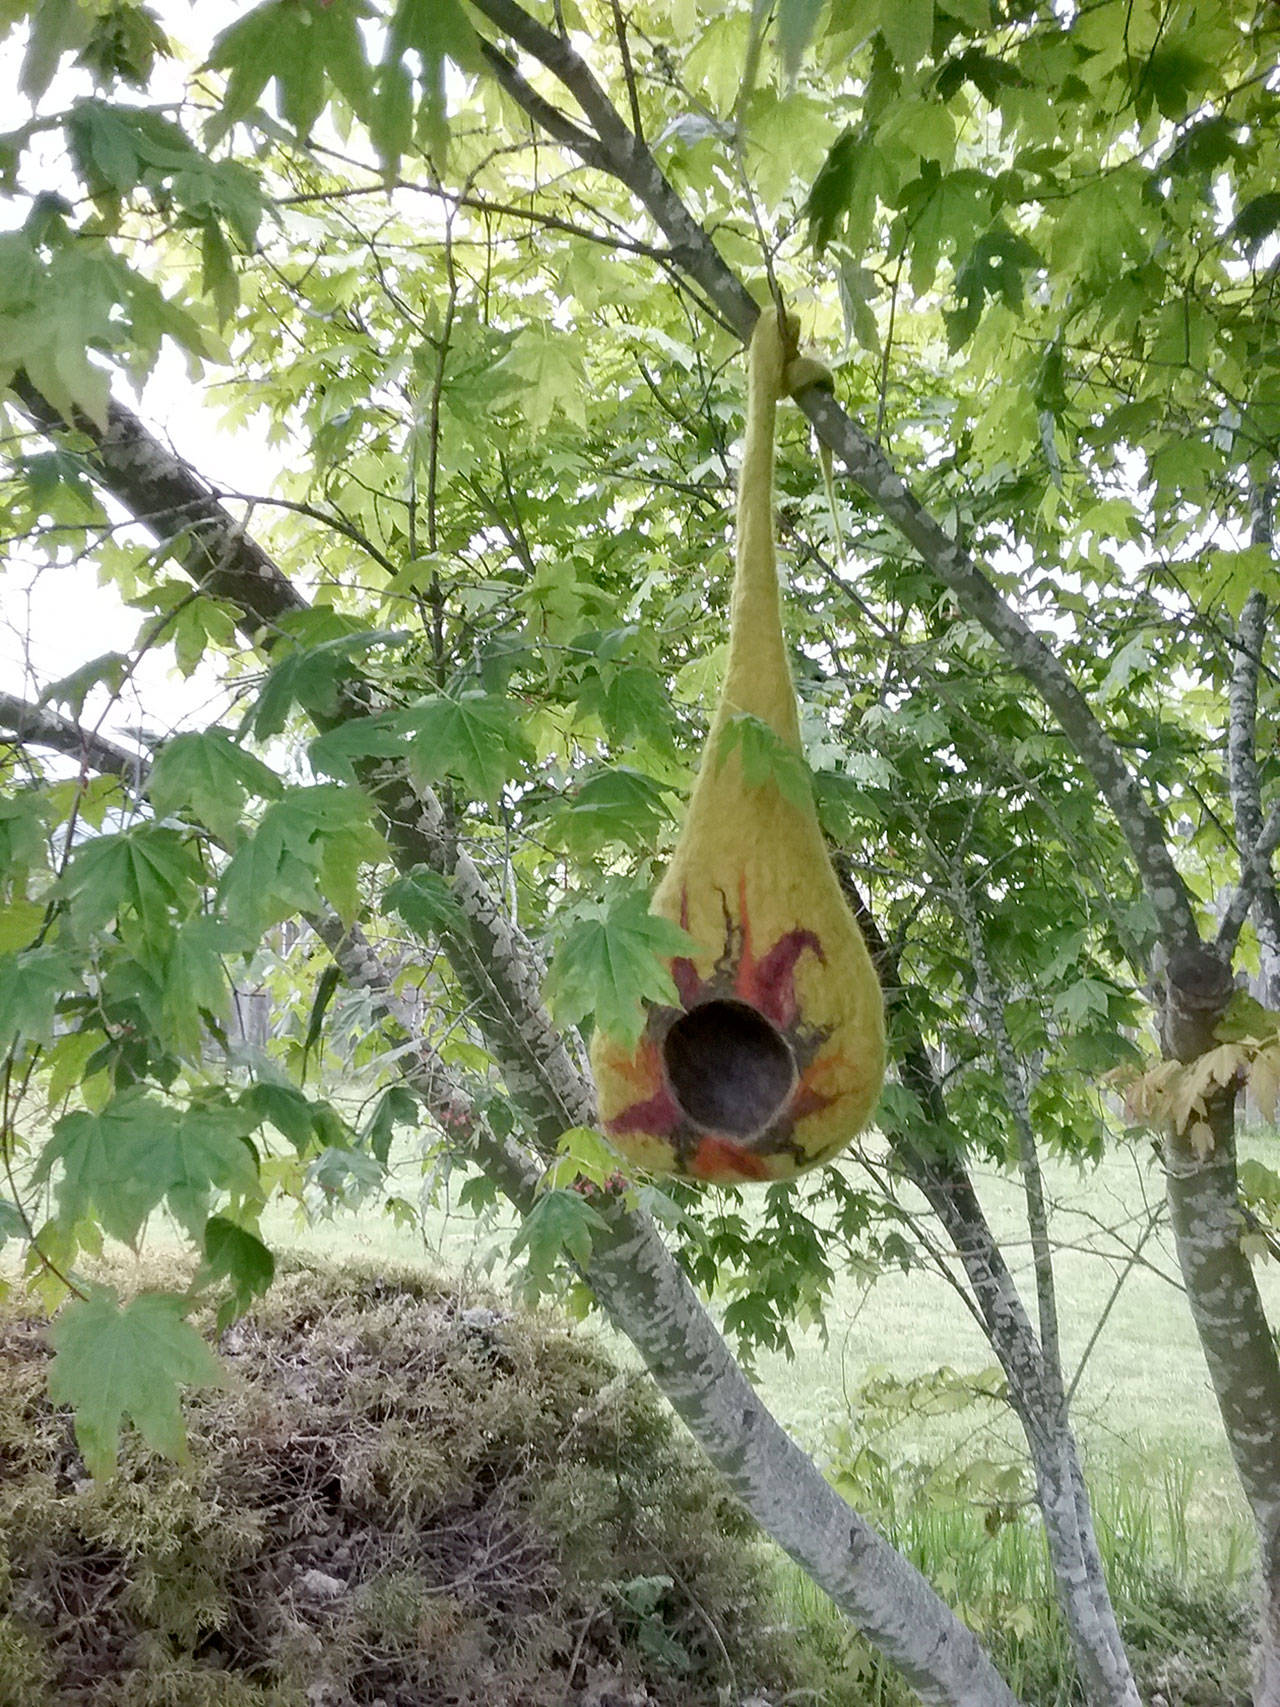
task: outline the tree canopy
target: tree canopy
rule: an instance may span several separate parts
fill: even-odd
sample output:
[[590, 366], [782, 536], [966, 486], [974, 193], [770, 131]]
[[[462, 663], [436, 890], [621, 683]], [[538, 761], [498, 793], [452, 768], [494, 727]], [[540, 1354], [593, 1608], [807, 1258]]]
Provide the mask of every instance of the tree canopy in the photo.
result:
[[[946, 1261], [993, 1342], [1030, 1445], [1046, 1526], [1094, 1587], [1059, 1569], [1091, 1702], [1138, 1700], [1097, 1590], [1087, 1498], [1068, 1427], [1040, 1155], [1100, 1156], [1127, 1076], [1134, 1116], [1162, 1125], [1184, 1279], [1278, 1596], [1280, 1448], [1252, 1427], [1280, 1398], [1280, 1371], [1234, 1215], [1266, 1239], [1280, 1178], [1253, 1163], [1239, 1192], [1231, 1115], [1243, 1076], [1270, 1112], [1280, 1075], [1277, 1016], [1231, 992], [1236, 971], [1280, 996], [1271, 608], [1280, 590], [1270, 531], [1279, 404], [1276, 12], [1261, 0], [777, 0], [281, 0], [169, 17], [127, 0], [0, 8], [19, 62], [15, 128], [0, 138], [0, 371], [6, 427], [0, 509], [11, 575], [92, 572], [139, 616], [134, 644], [0, 696], [11, 744], [0, 749], [0, 1046], [5, 1050], [0, 1228], [57, 1318], [54, 1393], [73, 1404], [90, 1468], [109, 1468], [125, 1417], [161, 1447], [178, 1442], [177, 1388], [215, 1371], [187, 1315], [208, 1298], [225, 1325], [271, 1282], [260, 1214], [277, 1194], [324, 1205], [377, 1193], [397, 1130], [415, 1134], [430, 1190], [518, 1204], [526, 1289], [602, 1304], [633, 1337], [679, 1411], [766, 1527], [780, 1500], [747, 1443], [758, 1403], [691, 1286], [746, 1361], [821, 1311], [841, 1265]], [[806, 764], [744, 726], [741, 762], [759, 786], [811, 793], [888, 995], [893, 1073], [855, 1160], [753, 1196], [620, 1176], [595, 1123], [581, 1040], [595, 1026], [632, 1033], [666, 988], [669, 942], [646, 903], [670, 849], [722, 668], [746, 335], [773, 298], [787, 303], [835, 376], [782, 419], [777, 513]], [[901, 1604], [928, 1592], [790, 1450], [815, 1540], [780, 1534], [932, 1702], [1002, 1699], [940, 1604], [918, 1618], [953, 1644], [933, 1671], [866, 1586], [873, 1568]], [[199, 1258], [190, 1297], [121, 1300], [79, 1278], [105, 1238], [135, 1244], [156, 1214], [170, 1215]], [[1026, 1306], [986, 1226], [967, 1171], [976, 1157], [1022, 1173], [1036, 1266]], [[155, 654], [200, 690], [144, 744], [113, 710]], [[235, 991], [267, 983], [281, 1019], [263, 1047], [236, 1040]], [[264, 446], [260, 485], [217, 479], [214, 429]], [[1280, 1689], [1280, 1621], [1272, 1610], [1261, 1689]], [[331, 1092], [339, 1074], [370, 1088], [360, 1113]], [[1229, 1321], [1200, 1306], [1215, 1285], [1231, 1290]]]

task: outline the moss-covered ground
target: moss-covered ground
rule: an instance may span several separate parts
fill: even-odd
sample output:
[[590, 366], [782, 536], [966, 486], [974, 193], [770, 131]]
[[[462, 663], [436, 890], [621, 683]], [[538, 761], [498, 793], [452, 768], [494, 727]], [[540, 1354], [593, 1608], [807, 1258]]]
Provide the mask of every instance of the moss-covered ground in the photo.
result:
[[228, 1387], [190, 1398], [190, 1463], [168, 1464], [127, 1441], [117, 1477], [97, 1485], [86, 1476], [68, 1419], [44, 1397], [46, 1350], [41, 1321], [10, 1304], [0, 1324], [0, 1701], [7, 1707], [651, 1707], [713, 1707], [797, 1682], [784, 1634], [770, 1627], [772, 1581], [741, 1514], [672, 1425], [642, 1378], [620, 1373], [586, 1335], [424, 1276], [305, 1267], [286, 1273], [262, 1308], [223, 1336]]

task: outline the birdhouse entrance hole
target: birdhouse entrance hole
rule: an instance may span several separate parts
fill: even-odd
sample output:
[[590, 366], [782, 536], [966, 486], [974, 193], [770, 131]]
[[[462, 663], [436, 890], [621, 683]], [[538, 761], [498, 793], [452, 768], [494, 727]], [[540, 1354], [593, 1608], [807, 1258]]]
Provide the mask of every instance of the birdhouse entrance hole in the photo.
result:
[[699, 1128], [746, 1140], [766, 1130], [783, 1109], [798, 1082], [793, 1052], [780, 1032], [754, 1008], [739, 1000], [715, 999], [696, 1006], [675, 1021], [663, 1042], [663, 1056], [669, 1085], [684, 1114]]

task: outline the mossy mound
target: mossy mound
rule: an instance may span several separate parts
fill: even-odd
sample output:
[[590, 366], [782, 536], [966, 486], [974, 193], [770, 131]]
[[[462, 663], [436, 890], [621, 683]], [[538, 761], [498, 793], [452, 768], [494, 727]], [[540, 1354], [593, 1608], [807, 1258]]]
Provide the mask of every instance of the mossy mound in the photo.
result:
[[507, 1315], [491, 1300], [465, 1299], [420, 1276], [306, 1270], [285, 1276], [262, 1309], [224, 1336], [230, 1388], [190, 1399], [191, 1464], [176, 1467], [127, 1442], [116, 1479], [96, 1486], [86, 1476], [67, 1417], [46, 1402], [44, 1324], [12, 1309], [0, 1322], [0, 1701], [7, 1707], [505, 1707], [709, 1707], [792, 1681], [763, 1626], [768, 1597], [746, 1519], [672, 1427], [644, 1380], [620, 1375], [592, 1344], [541, 1317]]

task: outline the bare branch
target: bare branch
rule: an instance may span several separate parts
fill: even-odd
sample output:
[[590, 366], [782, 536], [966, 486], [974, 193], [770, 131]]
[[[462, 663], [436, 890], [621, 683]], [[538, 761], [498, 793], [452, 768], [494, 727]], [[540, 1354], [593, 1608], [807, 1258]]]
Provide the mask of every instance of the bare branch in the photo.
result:
[[218, 499], [210, 485], [172, 449], [160, 443], [129, 408], [111, 399], [105, 432], [80, 415], [69, 424], [24, 375], [9, 381], [24, 408], [41, 430], [63, 443], [68, 427], [85, 436], [88, 469], [158, 541], [170, 547], [183, 569], [203, 591], [240, 609], [239, 627], [251, 638], [263, 630], [273, 631], [283, 615], [305, 609], [306, 603], [268, 555]]
[[[1241, 869], [1240, 886], [1230, 903], [1219, 934], [1219, 944], [1231, 953], [1247, 913], [1251, 908], [1262, 955], [1262, 966], [1268, 1006], [1280, 1002], [1280, 903], [1268, 860], [1254, 859], [1264, 835], [1260, 779], [1256, 756], [1256, 732], [1258, 685], [1269, 614], [1265, 593], [1255, 589], [1246, 600], [1237, 627], [1229, 701], [1227, 745], [1229, 787], [1235, 819], [1235, 838]], [[1254, 487], [1253, 544], [1271, 547], [1274, 488], [1267, 483]]]
[[1047, 1378], [1060, 1397], [1063, 1390], [1063, 1372], [1048, 1207], [1027, 1090], [1026, 1081], [1005, 1021], [1006, 997], [991, 968], [974, 902], [961, 870], [954, 871], [952, 885], [953, 900], [968, 944], [983, 1024], [991, 1041], [1019, 1145], [1028, 1227], [1031, 1242], [1039, 1318], [1041, 1350]]
[[29, 743], [60, 752], [77, 762], [82, 768], [119, 776], [133, 792], [141, 791], [150, 762], [144, 755], [133, 753], [102, 736], [44, 707], [35, 705], [7, 692], [0, 692], [0, 728], [11, 731], [19, 745]]
[[1272, 873], [1272, 857], [1280, 843], [1280, 804], [1273, 807], [1261, 829], [1242, 871], [1240, 882], [1232, 894], [1219, 929], [1216, 945], [1220, 956], [1226, 958], [1233, 953], [1241, 929], [1259, 890], [1265, 885], [1274, 881]]
[[611, 6], [629, 100], [633, 131], [638, 140], [643, 141], [643, 126], [637, 84], [629, 47], [627, 22], [619, 0], [611, 0]]

